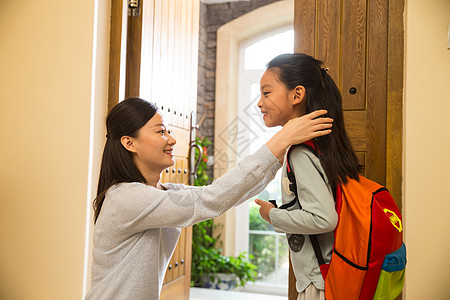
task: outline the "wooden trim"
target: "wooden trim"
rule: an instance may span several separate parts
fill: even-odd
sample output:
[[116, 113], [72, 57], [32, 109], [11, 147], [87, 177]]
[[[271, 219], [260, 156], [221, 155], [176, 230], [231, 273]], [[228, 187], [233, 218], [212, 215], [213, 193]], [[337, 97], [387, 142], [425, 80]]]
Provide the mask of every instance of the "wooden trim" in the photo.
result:
[[387, 55], [388, 39], [387, 35], [388, 29], [387, 18], [389, 13], [388, 0], [375, 0], [367, 2], [367, 9], [366, 68], [366, 90], [367, 120], [367, 145], [366, 170], [368, 178], [385, 186], [386, 176], [386, 164], [381, 163], [386, 161], [386, 128], [387, 90]]
[[288, 299], [291, 300], [295, 300], [297, 299], [299, 294], [296, 289], [296, 280], [295, 275], [293, 271], [292, 263], [290, 257], [289, 258], [289, 272], [288, 291]]
[[142, 32], [142, 6], [141, 11], [136, 17], [132, 14], [128, 16], [127, 38], [126, 63], [125, 97], [125, 98], [136, 97], [140, 95], [139, 91], [140, 85], [140, 78], [141, 56]]
[[405, 2], [404, 0], [389, 0], [388, 35], [388, 59], [387, 82], [387, 124], [386, 141], [387, 145], [386, 162], [386, 185], [399, 207], [402, 212], [402, 186], [403, 164], [402, 158], [403, 148], [403, 90], [404, 68], [404, 28], [403, 17]]
[[111, 2], [110, 36], [109, 66], [108, 93], [108, 111], [116, 104], [118, 103], [119, 97], [120, 75], [121, 56], [122, 34], [122, 22], [123, 4], [123, 0], [115, 0]]

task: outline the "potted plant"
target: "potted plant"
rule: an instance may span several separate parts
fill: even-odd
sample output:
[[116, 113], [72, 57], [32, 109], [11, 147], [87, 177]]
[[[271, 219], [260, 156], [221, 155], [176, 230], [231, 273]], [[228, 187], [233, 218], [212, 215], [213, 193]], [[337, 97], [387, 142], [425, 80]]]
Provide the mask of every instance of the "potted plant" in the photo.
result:
[[[218, 237], [213, 237], [212, 233], [215, 226], [213, 220], [207, 220], [193, 225], [191, 284], [193, 286], [220, 289], [231, 289], [237, 286], [243, 286], [249, 281], [254, 281], [257, 275], [255, 271], [256, 266], [250, 263], [244, 252], [235, 257], [225, 256], [221, 254], [221, 250], [218, 246]], [[203, 148], [203, 156], [197, 170], [197, 178], [194, 184], [199, 186], [209, 184], [211, 181], [207, 173], [207, 148], [211, 143], [206, 137], [196, 139], [196, 143]], [[197, 160], [199, 153], [196, 153]]]

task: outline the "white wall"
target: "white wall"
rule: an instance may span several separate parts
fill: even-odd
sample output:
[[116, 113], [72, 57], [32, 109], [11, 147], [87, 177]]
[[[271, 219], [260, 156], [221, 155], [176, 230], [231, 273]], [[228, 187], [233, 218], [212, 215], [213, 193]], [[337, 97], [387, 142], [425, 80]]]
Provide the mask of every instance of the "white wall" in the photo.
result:
[[[103, 134], [103, 120], [106, 104], [106, 83], [108, 51], [109, 1], [99, 0], [59, 1], [55, 0], [35, 1], [0, 1], [0, 136], [2, 141], [0, 151], [0, 299], [78, 299], [82, 298], [83, 286], [87, 200], [90, 186], [89, 155], [94, 159], [93, 169], [97, 168], [100, 145], [90, 143], [91, 126], [98, 137]], [[97, 53], [93, 44], [94, 34], [98, 34]], [[97, 118], [96, 122], [90, 123], [91, 111]], [[99, 15], [95, 9], [96, 1], [99, 5]], [[98, 16], [98, 27], [94, 21]]]
[[405, 292], [406, 300], [425, 299], [442, 300], [450, 298], [449, 274], [450, 260], [449, 256], [450, 242], [449, 236], [450, 222], [449, 172], [450, 168], [450, 134], [449, 130], [450, 94], [450, 52], [447, 48], [447, 28], [450, 24], [450, 0], [407, 0], [405, 18], [405, 73], [404, 126], [405, 130], [404, 147], [404, 213], [405, 231], [408, 259]]

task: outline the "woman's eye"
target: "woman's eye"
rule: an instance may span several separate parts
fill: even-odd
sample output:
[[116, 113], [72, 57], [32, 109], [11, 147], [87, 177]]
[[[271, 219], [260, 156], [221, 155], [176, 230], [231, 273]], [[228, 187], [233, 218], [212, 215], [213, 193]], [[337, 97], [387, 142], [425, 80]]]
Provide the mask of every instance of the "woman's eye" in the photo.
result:
[[271, 92], [263, 92], [264, 97], [265, 96], [269, 94]]
[[170, 134], [172, 133], [172, 130], [167, 130], [167, 133]]

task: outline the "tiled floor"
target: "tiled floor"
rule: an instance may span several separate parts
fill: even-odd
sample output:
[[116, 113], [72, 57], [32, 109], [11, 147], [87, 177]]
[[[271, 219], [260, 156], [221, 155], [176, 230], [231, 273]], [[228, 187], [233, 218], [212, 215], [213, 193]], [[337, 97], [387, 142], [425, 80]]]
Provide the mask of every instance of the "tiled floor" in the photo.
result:
[[252, 293], [231, 291], [224, 291], [211, 289], [195, 288], [190, 288], [190, 300], [288, 300], [287, 296], [278, 296]]

